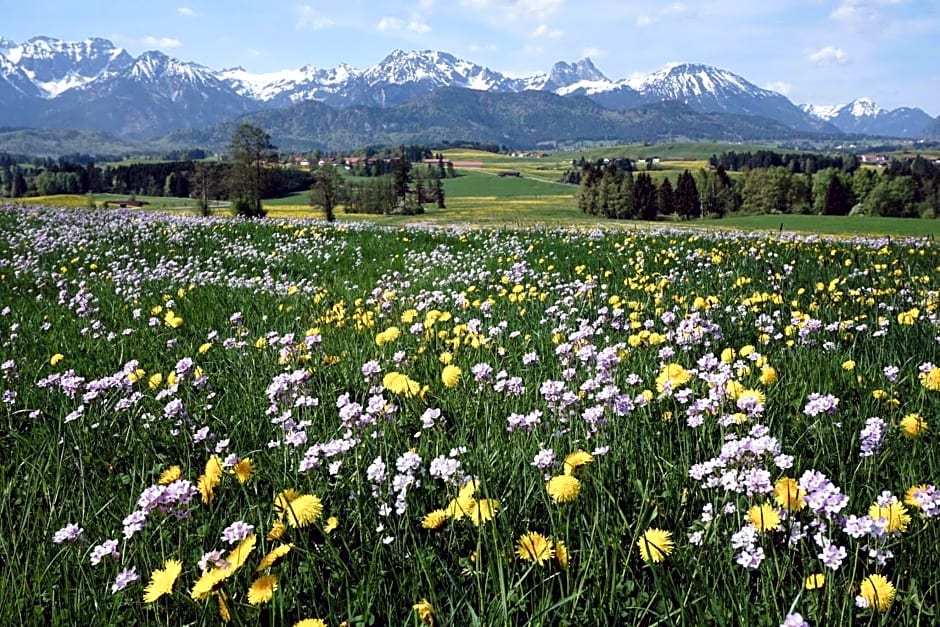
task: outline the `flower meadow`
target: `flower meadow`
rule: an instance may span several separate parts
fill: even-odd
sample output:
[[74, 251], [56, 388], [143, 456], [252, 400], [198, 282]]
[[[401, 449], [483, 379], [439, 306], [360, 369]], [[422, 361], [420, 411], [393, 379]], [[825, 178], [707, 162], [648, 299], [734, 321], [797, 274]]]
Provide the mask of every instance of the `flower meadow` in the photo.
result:
[[936, 624], [940, 598], [940, 456], [939, 250], [935, 242], [684, 230], [393, 228], [303, 220], [246, 221], [140, 212], [4, 207], [0, 211], [0, 401], [3, 475], [0, 524], [0, 617], [23, 624], [510, 625], [747, 625]]

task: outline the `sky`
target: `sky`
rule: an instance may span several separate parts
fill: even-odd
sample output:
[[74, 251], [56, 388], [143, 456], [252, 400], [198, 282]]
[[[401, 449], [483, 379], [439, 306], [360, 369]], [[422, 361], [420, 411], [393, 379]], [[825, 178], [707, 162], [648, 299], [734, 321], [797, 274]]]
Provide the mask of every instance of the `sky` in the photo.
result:
[[734, 72], [755, 84], [784, 94], [797, 104], [839, 105], [866, 96], [887, 109], [916, 105], [934, 117], [940, 114], [940, 0], [678, 0], [381, 0], [231, 0], [223, 3], [204, 0], [150, 0], [133, 4], [123, 0], [46, 0], [17, 3], [16, 11], [6, 11], [0, 26], [0, 35], [18, 43], [38, 34], [76, 42], [91, 37], [104, 37], [135, 55], [154, 48], [176, 58], [218, 69], [239, 66], [256, 73], [298, 68], [304, 65], [327, 68], [343, 63], [362, 69], [375, 65], [392, 50], [440, 50], [515, 77], [547, 72], [555, 62], [591, 58], [603, 73], [613, 80], [649, 73], [671, 63], [703, 63]]

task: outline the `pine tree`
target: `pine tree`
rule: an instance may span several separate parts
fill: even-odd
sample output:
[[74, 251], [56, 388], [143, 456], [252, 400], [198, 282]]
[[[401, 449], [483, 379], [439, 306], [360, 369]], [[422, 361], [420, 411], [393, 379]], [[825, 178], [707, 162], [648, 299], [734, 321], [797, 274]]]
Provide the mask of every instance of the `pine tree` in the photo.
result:
[[668, 178], [664, 178], [661, 183], [658, 192], [658, 210], [660, 215], [667, 216], [673, 215], [675, 211], [675, 194], [671, 183]]
[[657, 213], [657, 190], [649, 174], [642, 172], [637, 175], [634, 187], [634, 196], [635, 210], [639, 215], [641, 219], [650, 221], [655, 220]]
[[679, 177], [677, 182], [675, 198], [676, 210], [680, 218], [686, 220], [701, 216], [700, 198], [693, 175], [686, 169]]

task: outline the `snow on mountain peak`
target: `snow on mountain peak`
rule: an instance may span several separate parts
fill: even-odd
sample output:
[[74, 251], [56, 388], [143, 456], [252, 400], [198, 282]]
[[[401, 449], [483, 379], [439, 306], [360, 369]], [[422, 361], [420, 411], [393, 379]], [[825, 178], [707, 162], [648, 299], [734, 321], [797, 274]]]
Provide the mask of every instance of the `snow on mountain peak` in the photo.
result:
[[852, 116], [857, 118], [864, 117], [873, 117], [878, 115], [885, 110], [869, 99], [871, 98], [863, 97], [852, 101], [847, 107], [850, 107], [850, 112]]
[[845, 106], [841, 104], [833, 105], [819, 105], [805, 104], [799, 106], [802, 110], [808, 113], [824, 120], [829, 121], [836, 117], [841, 109]]

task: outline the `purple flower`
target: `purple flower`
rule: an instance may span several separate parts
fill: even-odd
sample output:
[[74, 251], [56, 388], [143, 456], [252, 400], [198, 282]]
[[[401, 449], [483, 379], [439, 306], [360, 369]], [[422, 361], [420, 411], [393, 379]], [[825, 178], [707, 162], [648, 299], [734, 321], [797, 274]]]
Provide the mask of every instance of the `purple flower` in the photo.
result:
[[131, 566], [130, 568], [126, 568], [119, 572], [111, 588], [112, 595], [124, 589], [130, 584], [139, 580], [135, 567]]
[[254, 532], [254, 526], [242, 521], [236, 521], [227, 527], [222, 534], [222, 540], [230, 544], [236, 544], [248, 538]]
[[810, 624], [804, 620], [802, 616], [798, 613], [794, 613], [786, 615], [784, 621], [779, 627], [810, 627]]
[[746, 548], [737, 555], [736, 559], [736, 563], [748, 569], [757, 569], [765, 558], [765, 553], [761, 547], [755, 547], [751, 546]]
[[55, 532], [53, 539], [54, 544], [62, 544], [66, 542], [79, 542], [83, 533], [83, 529], [78, 525], [73, 523], [69, 523], [64, 527]]
[[531, 464], [540, 470], [545, 470], [551, 467], [555, 462], [555, 455], [553, 449], [541, 449], [535, 456]]
[[828, 544], [817, 557], [823, 562], [825, 567], [835, 571], [839, 568], [847, 556], [847, 552], [844, 547]]
[[870, 457], [877, 454], [883, 441], [886, 430], [886, 424], [884, 420], [878, 417], [871, 417], [866, 420], [865, 426], [859, 434], [860, 446], [860, 457]]
[[808, 401], [803, 411], [807, 416], [814, 417], [824, 413], [830, 415], [835, 413], [838, 407], [839, 399], [829, 394], [823, 395], [816, 393], [808, 395]]
[[118, 541], [110, 538], [101, 544], [94, 547], [91, 554], [90, 561], [92, 565], [98, 565], [104, 557], [111, 556], [116, 560], [120, 560], [120, 555], [117, 549]]

